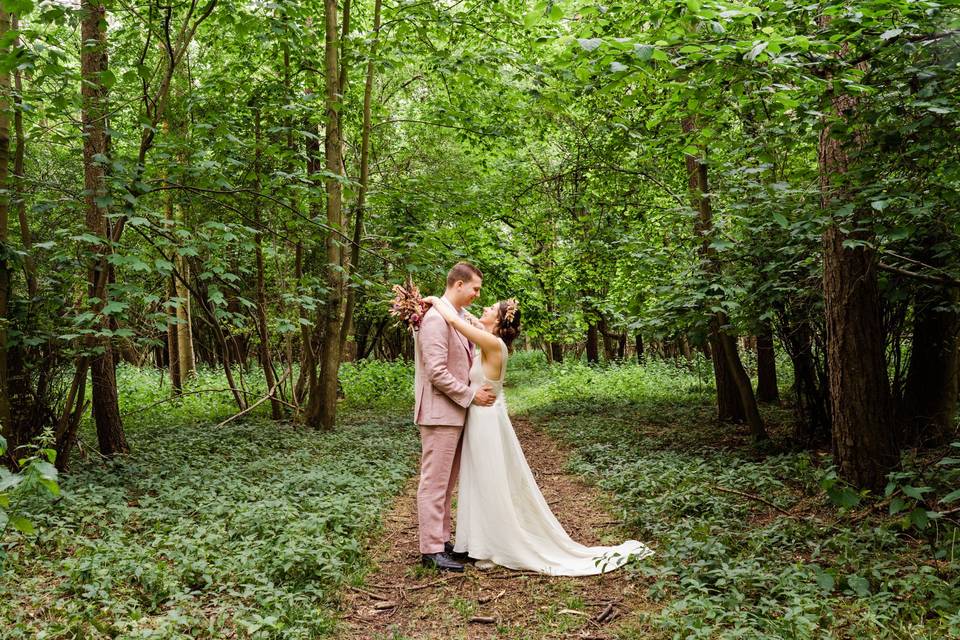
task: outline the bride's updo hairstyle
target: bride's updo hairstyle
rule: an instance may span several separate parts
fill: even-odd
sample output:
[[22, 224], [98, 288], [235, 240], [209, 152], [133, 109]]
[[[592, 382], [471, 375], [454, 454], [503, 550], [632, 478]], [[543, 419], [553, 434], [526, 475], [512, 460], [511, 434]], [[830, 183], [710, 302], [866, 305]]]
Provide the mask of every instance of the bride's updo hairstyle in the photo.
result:
[[504, 341], [508, 348], [511, 348], [513, 342], [518, 336], [520, 332], [520, 312], [518, 302], [514, 299], [500, 301], [497, 306], [498, 310], [498, 335]]

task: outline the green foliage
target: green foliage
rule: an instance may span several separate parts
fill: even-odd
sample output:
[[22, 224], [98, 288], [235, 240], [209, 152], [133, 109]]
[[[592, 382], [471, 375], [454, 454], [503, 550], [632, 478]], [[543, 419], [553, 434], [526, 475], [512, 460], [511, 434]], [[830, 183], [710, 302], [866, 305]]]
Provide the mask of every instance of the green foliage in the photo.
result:
[[[741, 429], [718, 440], [712, 421], [712, 397], [699, 391], [693, 373], [660, 362], [641, 367], [633, 365], [600, 370], [570, 364], [552, 375], [545, 371], [536, 376], [510, 370], [511, 381], [524, 376], [522, 386], [511, 391], [511, 408], [536, 417], [549, 432], [576, 448], [570, 467], [613, 493], [630, 535], [654, 544], [657, 555], [629, 568], [650, 585], [650, 594], [662, 607], [646, 616], [633, 637], [717, 638], [946, 637], [960, 631], [960, 559], [950, 553], [958, 528], [941, 520], [939, 536], [926, 541], [903, 535], [902, 518], [887, 518], [884, 511], [851, 511], [862, 498], [837, 482], [827, 460], [806, 452], [760, 456]], [[951, 457], [935, 474], [940, 487], [955, 481]], [[758, 496], [795, 515], [787, 516], [758, 501], [722, 489]], [[920, 486], [933, 482], [926, 479], [908, 478]], [[782, 417], [774, 411], [766, 416], [771, 423]], [[909, 479], [895, 474], [891, 478], [902, 483]]]
[[348, 407], [382, 409], [413, 406], [413, 363], [400, 360], [392, 362], [369, 360], [341, 364], [339, 376]]
[[[23, 504], [38, 497], [55, 497], [60, 495], [57, 470], [54, 466], [56, 452], [49, 446], [52, 441], [52, 434], [46, 432], [39, 438], [37, 443], [23, 447], [26, 455], [16, 455], [22, 452], [12, 452], [17, 466], [17, 472], [12, 472], [0, 463], [0, 542], [8, 535], [8, 527], [25, 536], [31, 536], [36, 533], [35, 526], [26, 513]], [[3, 573], [6, 557], [6, 545], [1, 545], [0, 550], [0, 573]], [[7, 441], [0, 435], [0, 457], [7, 453]]]
[[[418, 442], [406, 409], [359, 416], [348, 412], [340, 429], [325, 435], [253, 417], [214, 429], [217, 419], [234, 411], [224, 393], [186, 396], [179, 402], [149, 406], [163, 395], [158, 378], [129, 368], [121, 370], [120, 384], [126, 410], [139, 406], [143, 410], [126, 421], [133, 454], [107, 463], [94, 457], [79, 462], [62, 481], [61, 499], [54, 505], [37, 500], [19, 502], [24, 514], [37, 524], [38, 535], [8, 543], [8, 571], [0, 580], [0, 615], [6, 622], [3, 637], [90, 638], [218, 638], [235, 633], [244, 638], [316, 638], [334, 630], [338, 587], [366, 571], [363, 543], [378, 530], [379, 514], [413, 470]], [[224, 387], [211, 372], [202, 372], [196, 386]]]

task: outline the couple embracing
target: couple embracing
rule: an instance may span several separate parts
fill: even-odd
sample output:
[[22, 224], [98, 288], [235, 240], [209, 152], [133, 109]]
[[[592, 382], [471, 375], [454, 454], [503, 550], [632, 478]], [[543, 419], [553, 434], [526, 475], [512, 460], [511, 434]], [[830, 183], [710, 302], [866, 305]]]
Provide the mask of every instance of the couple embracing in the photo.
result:
[[[515, 300], [504, 300], [486, 308], [478, 320], [464, 310], [479, 296], [483, 274], [469, 263], [457, 263], [448, 274], [444, 296], [423, 299], [432, 306], [422, 317], [416, 341], [416, 398], [414, 417], [420, 431], [422, 444], [421, 471], [417, 497], [420, 549], [423, 565], [445, 571], [463, 572], [465, 561], [472, 560], [551, 575], [579, 576], [603, 573], [620, 567], [632, 556], [645, 557], [654, 553], [642, 543], [631, 540], [614, 547], [589, 547], [573, 542], [551, 511], [527, 463], [507, 413], [503, 389], [509, 346], [520, 332], [520, 312]], [[456, 543], [451, 543], [451, 497], [459, 479]]]

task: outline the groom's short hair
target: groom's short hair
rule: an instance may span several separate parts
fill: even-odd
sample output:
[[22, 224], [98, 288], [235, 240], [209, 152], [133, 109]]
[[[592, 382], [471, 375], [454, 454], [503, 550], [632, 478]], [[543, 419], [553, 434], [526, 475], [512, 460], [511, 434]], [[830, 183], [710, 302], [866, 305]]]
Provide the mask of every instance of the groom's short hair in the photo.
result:
[[448, 288], [454, 286], [457, 281], [469, 282], [475, 277], [482, 280], [482, 273], [472, 264], [465, 262], [459, 262], [453, 266], [447, 274], [446, 285]]

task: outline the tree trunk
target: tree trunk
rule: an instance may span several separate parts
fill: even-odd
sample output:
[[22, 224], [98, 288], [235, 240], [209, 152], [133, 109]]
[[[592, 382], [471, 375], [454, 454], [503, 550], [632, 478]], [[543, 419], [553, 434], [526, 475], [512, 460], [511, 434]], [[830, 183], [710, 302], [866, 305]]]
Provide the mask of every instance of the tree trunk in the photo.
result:
[[[8, 362], [8, 341], [7, 328], [12, 284], [8, 245], [9, 210], [11, 188], [9, 181], [10, 137], [11, 86], [9, 68], [6, 64], [0, 75], [0, 432], [11, 444], [14, 440], [11, 407]], [[0, 8], [0, 39], [5, 43], [0, 53], [5, 57], [10, 56], [9, 45], [6, 40], [10, 27], [10, 16], [5, 9]]]
[[[107, 241], [112, 240], [112, 232], [107, 219], [106, 201], [109, 193], [105, 173], [108, 144], [106, 119], [108, 115], [107, 91], [102, 82], [103, 75], [108, 69], [106, 34], [107, 23], [106, 10], [101, 0], [81, 0], [81, 81], [85, 201], [86, 208], [85, 225], [88, 232]], [[130, 451], [123, 430], [118, 404], [113, 348], [109, 339], [96, 337], [88, 341], [87, 348], [100, 352], [92, 356], [90, 367], [92, 379], [93, 413], [102, 454], [107, 456]], [[92, 248], [95, 254], [89, 273], [89, 304], [91, 312], [98, 316], [99, 328], [106, 330], [110, 326], [102, 312], [106, 299], [109, 268], [106, 258], [109, 248], [105, 243]]]
[[177, 334], [180, 375], [183, 381], [196, 376], [196, 359], [194, 347], [192, 324], [192, 312], [191, 305], [192, 295], [184, 281], [188, 281], [190, 277], [190, 265], [185, 257], [177, 256], [176, 263], [183, 280], [175, 280], [177, 297], [179, 301], [176, 308], [177, 322]]
[[[884, 349], [884, 342], [876, 268], [877, 258], [871, 243], [873, 236], [869, 229], [868, 211], [854, 211], [854, 219], [843, 227], [853, 226], [856, 230], [846, 231], [834, 220], [823, 233], [823, 268], [824, 300], [827, 336], [827, 362], [834, 457], [842, 478], [859, 487], [878, 489], [884, 485], [886, 474], [897, 464], [897, 453], [893, 433], [893, 414]], [[818, 153], [822, 206], [829, 211], [835, 199], [846, 202], [852, 198], [845, 188], [837, 189], [832, 182], [849, 171], [849, 160], [842, 140], [832, 135], [833, 127], [826, 122], [820, 134]], [[838, 118], [848, 116], [857, 110], [857, 100], [842, 94], [832, 97], [833, 115]], [[847, 241], [855, 241], [857, 246], [844, 246]]]
[[[167, 310], [167, 340], [168, 370], [171, 382], [171, 387], [174, 395], [181, 395], [183, 386], [183, 379], [179, 349], [179, 330], [178, 326], [180, 302], [176, 300], [178, 296], [178, 289], [175, 275], [170, 275], [168, 287], [168, 296], [174, 306], [174, 310]], [[174, 222], [174, 191], [170, 190], [166, 192], [164, 207], [165, 207], [165, 219], [172, 229]], [[169, 122], [166, 127], [169, 132]]]
[[586, 339], [587, 362], [590, 364], [598, 364], [600, 359], [599, 352], [599, 332], [595, 321], [591, 320], [588, 323]]
[[[14, 102], [16, 106], [14, 118], [16, 145], [14, 168], [13, 203], [17, 209], [22, 243], [25, 252], [24, 265], [28, 295], [31, 301], [36, 297], [38, 289], [36, 267], [32, 253], [32, 239], [26, 214], [26, 200], [23, 193], [23, 182], [25, 178], [25, 137], [23, 125], [22, 102], [23, 89], [21, 72], [18, 66], [13, 70], [14, 86]], [[14, 15], [12, 19], [12, 26], [13, 30], [19, 30], [18, 18]], [[19, 34], [14, 43], [15, 47], [19, 49], [21, 45]]]
[[763, 330], [756, 338], [757, 368], [757, 375], [758, 379], [756, 395], [759, 402], [772, 403], [779, 403], [779, 393], [777, 380], [775, 350], [772, 332], [769, 326], [765, 326]]
[[[312, 338], [313, 334], [312, 328], [307, 319], [303, 305], [298, 304], [298, 310], [301, 339], [301, 364], [300, 371], [293, 393], [294, 403], [298, 406], [302, 405], [308, 392], [312, 392], [317, 387], [315, 351]], [[296, 246], [294, 264], [297, 291], [302, 289], [303, 273], [303, 245], [300, 241]], [[308, 174], [310, 169], [308, 159]]]
[[813, 350], [813, 332], [809, 321], [803, 320], [793, 323], [785, 319], [781, 339], [790, 357], [793, 368], [796, 424], [794, 439], [802, 446], [807, 447], [827, 441], [830, 437], [829, 402], [826, 396], [827, 389], [819, 382], [821, 377], [817, 372], [817, 362]]
[[644, 341], [641, 333], [638, 331], [635, 335], [635, 348], [637, 360], [638, 364], [643, 364], [645, 359], [644, 345]]
[[[275, 390], [276, 380], [274, 372], [267, 321], [266, 304], [265, 269], [262, 245], [262, 234], [261, 203], [254, 202], [255, 237], [254, 235], [256, 271], [256, 312], [257, 326], [260, 347], [259, 352], [268, 393], [272, 393], [270, 400], [271, 406], [271, 419], [280, 420], [283, 416], [283, 411]], [[261, 192], [262, 151], [261, 147], [262, 143], [260, 115], [259, 108], [254, 108], [255, 149], [254, 171], [255, 179], [255, 192]]]
[[550, 351], [552, 356], [552, 362], [559, 364], [563, 362], [563, 345], [560, 343], [552, 340], [549, 344]]
[[[735, 339], [726, 330], [727, 318], [722, 312], [714, 312], [709, 322], [710, 338], [712, 350], [718, 398], [718, 415], [722, 421], [728, 414], [737, 419], [742, 415], [750, 427], [754, 441], [767, 440], [765, 427], [760, 415], [750, 379], [741, 362]], [[716, 260], [715, 251], [710, 245], [714, 230], [712, 204], [710, 196], [707, 167], [706, 162], [686, 153], [685, 160], [688, 176], [688, 185], [698, 216], [695, 231], [701, 238], [699, 253], [708, 274], [719, 275], [719, 266]], [[697, 130], [693, 118], [687, 116], [682, 123], [683, 132], [689, 134]]]
[[340, 333], [342, 325], [342, 308], [344, 285], [340, 268], [342, 244], [337, 234], [343, 229], [342, 210], [342, 185], [339, 180], [329, 176], [341, 176], [343, 167], [341, 156], [341, 124], [339, 115], [342, 97], [339, 93], [339, 88], [344, 81], [339, 78], [337, 0], [324, 0], [325, 30], [326, 132], [325, 138], [327, 211], [326, 258], [325, 274], [327, 297], [322, 309], [321, 321], [324, 331], [321, 344], [320, 363], [320, 377], [317, 387], [311, 391], [305, 418], [306, 423], [313, 428], [332, 429], [335, 422], [337, 402], [338, 375], [340, 360]]
[[[372, 124], [372, 93], [375, 67], [374, 58], [378, 50], [381, 19], [382, 0], [375, 0], [374, 10], [373, 41], [367, 64], [362, 119], [360, 183], [354, 211], [354, 221], [348, 274], [353, 275], [359, 269], [360, 253], [366, 198], [369, 182], [370, 137]], [[346, 341], [352, 329], [353, 319], [356, 302], [358, 285], [352, 282], [347, 290], [340, 344], [341, 353], [343, 352]]]
[[[175, 316], [168, 316], [167, 323], [167, 342], [168, 370], [172, 388], [174, 395], [178, 395], [182, 393], [183, 382], [180, 369], [180, 363], [177, 325]], [[170, 299], [176, 298], [176, 286], [172, 275], [169, 282], [168, 292]]]
[[957, 410], [958, 356], [958, 334], [960, 323], [956, 309], [960, 298], [956, 289], [942, 290], [923, 286], [917, 294], [914, 311], [913, 341], [903, 397], [898, 413], [904, 429], [902, 444], [912, 446], [937, 446], [947, 443], [955, 434], [955, 423]]

